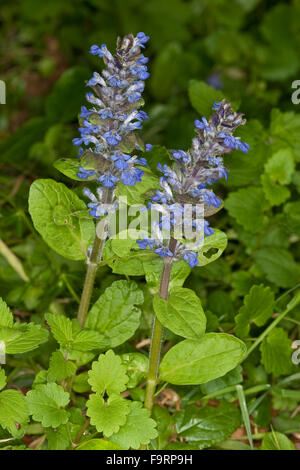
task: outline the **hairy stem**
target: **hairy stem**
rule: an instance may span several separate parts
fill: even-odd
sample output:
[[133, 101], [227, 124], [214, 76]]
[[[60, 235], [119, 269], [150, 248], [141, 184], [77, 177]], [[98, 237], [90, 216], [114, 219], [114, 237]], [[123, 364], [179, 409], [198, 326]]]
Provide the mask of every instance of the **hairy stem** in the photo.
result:
[[[85, 327], [84, 326], [89, 308], [94, 286], [95, 279], [99, 263], [101, 259], [105, 243], [107, 236], [107, 219], [105, 218], [98, 223], [91, 255], [87, 262], [87, 270], [84, 284], [79, 307], [77, 319], [81, 327]], [[112, 194], [112, 190], [105, 188], [103, 195], [103, 204], [107, 204], [111, 202]]]
[[[152, 412], [154, 402], [154, 398], [157, 382], [157, 376], [160, 359], [163, 334], [163, 327], [156, 316], [154, 320], [150, 352], [149, 367], [148, 373], [144, 406]], [[169, 285], [170, 277], [172, 266], [172, 257], [165, 257], [164, 262], [160, 287], [160, 297], [166, 300], [168, 299]], [[169, 245], [169, 249], [174, 253], [176, 246], [176, 240], [171, 238]]]

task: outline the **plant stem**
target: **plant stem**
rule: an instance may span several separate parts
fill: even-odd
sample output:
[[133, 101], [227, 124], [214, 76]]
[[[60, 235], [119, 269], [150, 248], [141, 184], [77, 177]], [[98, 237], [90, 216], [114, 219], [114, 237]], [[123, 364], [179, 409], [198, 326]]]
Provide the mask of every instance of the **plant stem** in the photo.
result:
[[[87, 262], [87, 266], [88, 265], [84, 284], [79, 307], [77, 319], [81, 327], [85, 327], [84, 326], [89, 308], [94, 286], [95, 279], [98, 267], [99, 262], [101, 259], [107, 235], [107, 218], [103, 218], [97, 226], [94, 242], [91, 255]], [[111, 202], [112, 194], [111, 189], [105, 188], [103, 192], [103, 204], [107, 204]]]
[[[154, 320], [151, 344], [149, 364], [149, 369], [148, 373], [144, 405], [151, 413], [154, 403], [154, 398], [157, 382], [157, 375], [161, 352], [163, 330], [163, 326], [155, 316]], [[170, 277], [172, 266], [172, 257], [165, 257], [164, 262], [160, 287], [160, 297], [166, 300], [168, 299], [169, 285]], [[175, 239], [171, 238], [169, 245], [169, 249], [174, 253], [177, 241]]]

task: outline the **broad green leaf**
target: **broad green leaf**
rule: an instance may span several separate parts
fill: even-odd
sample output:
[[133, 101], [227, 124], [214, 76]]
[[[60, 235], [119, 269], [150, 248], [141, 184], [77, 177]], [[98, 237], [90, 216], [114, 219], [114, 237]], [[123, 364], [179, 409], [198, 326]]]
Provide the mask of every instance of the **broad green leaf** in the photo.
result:
[[63, 355], [60, 351], [56, 351], [51, 354], [47, 378], [49, 382], [61, 382], [62, 380], [72, 376], [76, 371], [77, 367], [73, 362], [66, 360]]
[[243, 358], [246, 352], [246, 347], [244, 343], [232, 335], [221, 333], [208, 333], [198, 340], [185, 340], [175, 345], [167, 352], [162, 361], [159, 369], [160, 375], [160, 379], [173, 384], [182, 385], [191, 385], [204, 383], [222, 376], [238, 365]]
[[278, 150], [265, 164], [265, 172], [269, 176], [272, 183], [276, 183], [277, 182], [283, 185], [289, 184], [295, 169], [294, 158], [293, 154], [289, 148]]
[[137, 386], [140, 382], [146, 375], [148, 370], [148, 364], [149, 360], [144, 354], [138, 353], [126, 353], [121, 355], [122, 364], [126, 367], [126, 373], [129, 379], [127, 384], [127, 388], [133, 388]]
[[132, 281], [120, 280], [112, 283], [99, 298], [88, 313], [86, 327], [92, 329], [99, 331], [103, 335], [110, 347], [115, 347], [127, 341], [135, 332], [139, 325], [140, 320], [141, 310], [135, 305], [141, 305], [144, 300], [142, 291], [138, 287], [136, 283]]
[[287, 143], [293, 152], [296, 156], [298, 161], [300, 160], [300, 138], [299, 134], [300, 124], [300, 115], [292, 111], [286, 112], [282, 112], [277, 109], [273, 109], [271, 113], [271, 124], [270, 129], [275, 148], [282, 146], [286, 149]]
[[224, 94], [219, 90], [217, 90], [211, 86], [202, 81], [192, 80], [190, 83], [188, 91], [191, 104], [200, 115], [208, 118], [212, 113], [212, 108], [215, 101], [219, 102], [224, 98]]
[[46, 385], [38, 385], [35, 389], [28, 392], [26, 396], [26, 400], [29, 411], [35, 421], [40, 421], [45, 428], [51, 426], [55, 428], [61, 424], [66, 424], [70, 414], [64, 409], [70, 401], [70, 396], [61, 386], [54, 383], [50, 383]]
[[92, 369], [88, 372], [89, 377], [88, 381], [91, 386], [93, 391], [103, 395], [105, 393], [109, 395], [123, 392], [126, 388], [126, 383], [128, 382], [128, 378], [126, 374], [126, 369], [122, 363], [121, 358], [115, 354], [111, 349], [105, 353], [99, 356], [98, 361], [93, 362]]
[[154, 420], [150, 418], [150, 413], [147, 409], [143, 408], [141, 402], [129, 402], [130, 410], [127, 416], [125, 424], [121, 427], [117, 433], [113, 434], [109, 439], [119, 445], [126, 450], [130, 448], [139, 449], [141, 444], [145, 445], [149, 443], [151, 439], [157, 438], [157, 432], [155, 428], [156, 424]]
[[95, 228], [93, 220], [87, 215], [85, 203], [72, 191], [63, 184], [49, 179], [37, 180], [31, 185], [29, 197], [29, 211], [36, 229], [41, 235], [47, 244], [55, 251], [66, 258], [76, 260], [81, 260], [86, 258], [86, 250], [92, 243], [95, 232]]
[[250, 186], [252, 187], [242, 188], [235, 192], [231, 192], [225, 202], [225, 207], [234, 219], [247, 230], [253, 233], [257, 233], [262, 230], [264, 223], [264, 210], [268, 209], [268, 204], [264, 197], [263, 192], [261, 188]]
[[153, 307], [156, 315], [162, 324], [176, 334], [189, 339], [199, 339], [205, 334], [206, 318], [199, 298], [192, 289], [182, 288], [179, 287], [170, 292], [168, 300], [166, 300], [157, 295], [153, 298]]
[[48, 333], [46, 329], [43, 328], [39, 325], [33, 323], [25, 324], [27, 323], [19, 324], [15, 323], [12, 328], [6, 327], [0, 327], [0, 340], [5, 343], [5, 352], [8, 354], [15, 354], [24, 353], [35, 349], [41, 344], [47, 341], [48, 337]]
[[292, 341], [288, 337], [287, 332], [281, 328], [274, 328], [267, 336], [263, 341], [260, 347], [262, 355], [262, 363], [268, 373], [273, 373], [275, 376], [286, 375], [291, 373], [293, 369], [293, 366], [291, 358], [293, 351], [291, 345]]
[[292, 195], [288, 188], [277, 183], [272, 181], [268, 174], [262, 174], [261, 177], [263, 191], [266, 198], [270, 203], [273, 206], [281, 205], [283, 203]]
[[265, 287], [262, 285], [254, 285], [251, 289], [249, 293], [244, 299], [244, 305], [240, 308], [239, 313], [235, 318], [236, 324], [234, 331], [240, 337], [244, 337], [249, 334], [250, 328], [252, 322], [259, 326], [263, 326], [272, 315], [274, 310], [275, 305], [274, 294], [269, 287]]
[[194, 405], [187, 406], [184, 411], [177, 412], [175, 415], [175, 420], [176, 430], [180, 437], [184, 438], [200, 449], [209, 447], [228, 438], [240, 425], [240, 413], [237, 407], [225, 401], [222, 401], [217, 408], [212, 406], [207, 406], [203, 408], [200, 408]]
[[26, 400], [29, 411], [35, 421], [41, 422], [44, 427], [49, 427], [51, 426], [55, 428], [62, 424], [65, 424], [68, 420], [69, 416], [69, 412], [64, 409], [68, 404], [70, 399], [69, 393], [65, 392], [61, 386], [54, 383], [50, 383], [45, 385], [38, 385], [35, 389], [28, 392], [26, 396]]
[[21, 438], [24, 434], [24, 426], [29, 420], [29, 414], [24, 395], [20, 392], [16, 390], [5, 390], [0, 393], [0, 425], [3, 428], [8, 430], [12, 435], [14, 437]]
[[103, 432], [105, 437], [110, 437], [113, 433], [117, 433], [121, 426], [125, 424], [127, 415], [128, 415], [130, 409], [128, 401], [118, 395], [111, 395], [106, 402], [100, 394], [91, 394], [87, 404], [87, 414], [91, 419], [91, 424], [95, 426], [98, 432]]
[[199, 267], [204, 266], [214, 261], [219, 258], [225, 249], [227, 245], [227, 237], [225, 233], [217, 229], [214, 229], [214, 233], [209, 236], [204, 238], [204, 243], [198, 251], [198, 255]]
[[81, 446], [76, 447], [76, 450], [122, 450], [122, 447], [112, 442], [102, 439], [91, 439], [83, 443], [79, 445]]
[[45, 314], [45, 318], [51, 329], [52, 334], [61, 347], [70, 351], [72, 350], [86, 352], [95, 349], [103, 349], [106, 344], [104, 337], [99, 333], [95, 331], [86, 329], [81, 329], [77, 321], [78, 320], [71, 320], [63, 315], [47, 313]]
[[296, 448], [294, 444], [288, 437], [281, 433], [274, 431], [273, 432], [267, 433], [264, 435], [260, 449], [263, 450], [296, 450]]
[[87, 392], [91, 390], [91, 388], [88, 382], [88, 371], [86, 371], [76, 375], [74, 379], [72, 388], [75, 392], [79, 393], [83, 393]]
[[295, 286], [300, 280], [300, 268], [289, 251], [281, 248], [270, 247], [262, 248], [254, 252], [254, 259], [261, 271], [266, 275], [267, 279], [277, 285], [277, 286], [286, 288]]

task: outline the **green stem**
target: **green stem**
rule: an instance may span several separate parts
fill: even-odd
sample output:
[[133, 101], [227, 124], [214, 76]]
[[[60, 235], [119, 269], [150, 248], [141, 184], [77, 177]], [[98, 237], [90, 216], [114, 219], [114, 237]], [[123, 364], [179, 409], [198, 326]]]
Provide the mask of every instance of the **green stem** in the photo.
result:
[[[87, 262], [87, 270], [84, 284], [79, 307], [77, 319], [81, 327], [85, 327], [84, 326], [89, 308], [94, 286], [97, 271], [100, 260], [101, 260], [104, 247], [106, 240], [107, 222], [107, 218], [101, 220], [97, 227], [93, 246], [91, 255]], [[103, 195], [103, 205], [111, 202], [112, 195], [112, 191], [105, 187]]]
[[[163, 326], [155, 316], [154, 321], [151, 344], [148, 373], [144, 405], [151, 413], [154, 402], [154, 398], [157, 382], [158, 368], [160, 360], [162, 342], [163, 332]], [[170, 277], [172, 266], [172, 257], [165, 257], [164, 262], [160, 287], [160, 297], [166, 300], [168, 299], [169, 285]], [[169, 245], [169, 249], [174, 253], [176, 246], [176, 240], [171, 238]]]
[[250, 355], [263, 340], [273, 329], [273, 328], [277, 326], [277, 325], [292, 309], [296, 307], [296, 306], [300, 301], [300, 291], [298, 291], [296, 295], [291, 300], [288, 304], [286, 310], [279, 315], [263, 332], [252, 345], [248, 350], [246, 355], [243, 359], [243, 362]]

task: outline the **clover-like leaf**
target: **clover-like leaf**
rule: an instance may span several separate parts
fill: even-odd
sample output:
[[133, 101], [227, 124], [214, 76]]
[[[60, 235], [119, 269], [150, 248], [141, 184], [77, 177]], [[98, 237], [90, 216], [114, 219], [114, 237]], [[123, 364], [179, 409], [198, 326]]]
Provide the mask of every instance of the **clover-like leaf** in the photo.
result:
[[126, 369], [122, 362], [120, 357], [115, 354], [111, 349], [105, 353], [99, 356], [98, 361], [93, 362], [92, 368], [89, 372], [89, 377], [88, 381], [91, 386], [93, 391], [103, 395], [106, 392], [109, 395], [121, 393], [126, 389], [126, 383], [128, 382], [128, 378], [126, 374]]
[[157, 435], [156, 424], [154, 420], [150, 418], [150, 413], [147, 409], [143, 408], [141, 402], [130, 402], [130, 410], [127, 416], [126, 423], [121, 427], [117, 433], [113, 434], [109, 439], [119, 445], [124, 449], [130, 449], [128, 448], [138, 449], [142, 443], [145, 445], [149, 443], [151, 439], [154, 439]]
[[33, 417], [34, 420], [41, 422], [44, 427], [57, 427], [62, 424], [64, 424], [68, 421], [69, 413], [64, 408], [68, 405], [70, 398], [69, 393], [65, 392], [61, 386], [54, 383], [48, 383], [50, 384], [39, 385], [33, 390], [32, 390], [27, 393], [26, 400], [30, 413]]
[[120, 396], [114, 394], [109, 397], [106, 402], [99, 393], [91, 395], [87, 403], [87, 414], [91, 419], [91, 424], [95, 426], [98, 432], [103, 432], [105, 437], [110, 437], [114, 433], [118, 432], [120, 426], [124, 425], [126, 421], [126, 417], [129, 412], [129, 402]]

